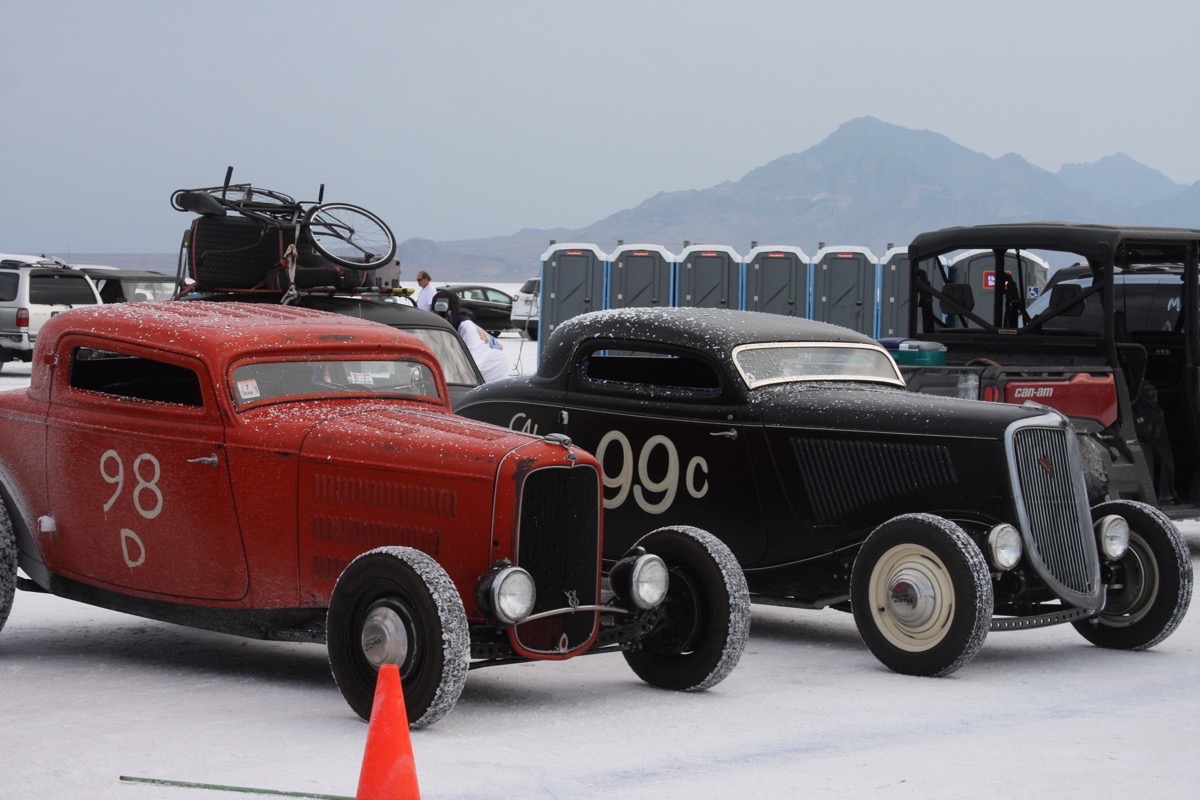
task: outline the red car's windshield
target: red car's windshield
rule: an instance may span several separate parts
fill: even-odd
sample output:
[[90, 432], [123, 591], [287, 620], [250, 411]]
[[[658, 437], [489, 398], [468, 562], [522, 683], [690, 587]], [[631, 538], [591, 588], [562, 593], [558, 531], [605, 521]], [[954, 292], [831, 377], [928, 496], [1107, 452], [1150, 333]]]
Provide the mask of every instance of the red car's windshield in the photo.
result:
[[244, 364], [235, 368], [232, 375], [231, 390], [235, 406], [241, 410], [265, 402], [273, 402], [311, 396], [394, 396], [439, 398], [437, 382], [431, 368], [416, 361], [395, 360], [321, 359], [314, 360], [260, 362]]

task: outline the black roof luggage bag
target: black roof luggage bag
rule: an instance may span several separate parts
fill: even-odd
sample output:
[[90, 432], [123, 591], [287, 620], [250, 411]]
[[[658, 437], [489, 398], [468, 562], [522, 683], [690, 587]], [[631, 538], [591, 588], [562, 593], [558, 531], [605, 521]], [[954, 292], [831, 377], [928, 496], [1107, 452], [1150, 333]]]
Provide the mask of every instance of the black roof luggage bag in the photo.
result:
[[206, 290], [240, 290], [266, 288], [269, 277], [284, 261], [286, 248], [294, 239], [293, 229], [283, 226], [277, 227], [267, 226], [257, 220], [228, 216], [200, 216], [194, 220], [190, 230], [189, 269], [192, 278]]

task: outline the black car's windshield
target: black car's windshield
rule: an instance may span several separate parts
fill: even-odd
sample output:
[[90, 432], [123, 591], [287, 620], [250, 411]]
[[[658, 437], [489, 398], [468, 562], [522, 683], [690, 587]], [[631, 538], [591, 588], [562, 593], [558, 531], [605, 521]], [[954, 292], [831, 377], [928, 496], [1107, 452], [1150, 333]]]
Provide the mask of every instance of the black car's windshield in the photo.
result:
[[882, 348], [870, 345], [824, 342], [780, 342], [743, 345], [733, 349], [733, 358], [741, 375], [751, 389], [778, 383], [833, 380], [874, 382], [905, 386], [893, 359]]
[[447, 384], [458, 386], [476, 387], [482, 383], [461, 338], [451, 329], [415, 328], [400, 328], [419, 339], [430, 347], [442, 368]]
[[439, 397], [437, 383], [433, 373], [425, 364], [403, 360], [322, 359], [291, 361], [261, 362], [239, 365], [232, 373], [231, 390], [235, 405], [241, 410], [262, 403], [317, 395], [324, 397], [398, 396], [435, 398]]

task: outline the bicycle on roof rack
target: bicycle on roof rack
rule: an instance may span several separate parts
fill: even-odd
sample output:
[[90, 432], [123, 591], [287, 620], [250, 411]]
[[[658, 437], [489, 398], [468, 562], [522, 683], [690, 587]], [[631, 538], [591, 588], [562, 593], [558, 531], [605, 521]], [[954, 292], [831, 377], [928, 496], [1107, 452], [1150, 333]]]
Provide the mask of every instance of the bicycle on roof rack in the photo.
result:
[[172, 206], [181, 211], [189, 211], [206, 216], [223, 216], [232, 211], [245, 218], [258, 221], [266, 228], [293, 228], [297, 243], [306, 237], [316, 252], [333, 263], [347, 268], [363, 270], [376, 269], [388, 263], [395, 256], [395, 239], [390, 229], [377, 215], [361, 207], [346, 203], [325, 203], [323, 183], [316, 201], [300, 201], [280, 192], [255, 187], [248, 183], [231, 184], [232, 167], [228, 167], [224, 184], [214, 187], [178, 190], [171, 197]]
[[316, 201], [299, 201], [284, 193], [243, 183], [231, 183], [233, 167], [228, 167], [223, 185], [177, 190], [171, 196], [171, 205], [177, 210], [199, 215], [186, 233], [181, 251], [180, 279], [186, 268], [197, 288], [215, 291], [282, 291], [293, 297], [296, 289], [328, 288], [342, 291], [365, 284], [365, 273], [392, 263], [396, 249], [394, 235], [376, 214], [353, 204], [325, 202], [323, 183]]

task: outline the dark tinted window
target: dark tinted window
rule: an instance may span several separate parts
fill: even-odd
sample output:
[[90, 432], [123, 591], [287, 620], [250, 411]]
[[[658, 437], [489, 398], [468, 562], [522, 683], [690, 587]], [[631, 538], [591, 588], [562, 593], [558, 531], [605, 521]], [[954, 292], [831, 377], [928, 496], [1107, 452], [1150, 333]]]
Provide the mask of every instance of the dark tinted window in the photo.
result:
[[0, 273], [0, 301], [12, 301], [16, 299], [19, 283], [19, 274], [15, 273]]
[[529, 279], [521, 286], [520, 292], [527, 294], [531, 294], [537, 292], [539, 288], [540, 279]]
[[1128, 330], [1132, 333], [1141, 331], [1152, 332], [1174, 332], [1181, 310], [1183, 284], [1180, 280], [1166, 279], [1160, 282], [1145, 284], [1127, 284], [1124, 288], [1123, 297]]
[[653, 396], [663, 393], [680, 392], [712, 395], [719, 390], [720, 380], [713, 368], [702, 360], [691, 356], [650, 351], [613, 351], [603, 350], [590, 353], [581, 365], [583, 374], [591, 381], [618, 383], [629, 389], [637, 388]]
[[177, 365], [141, 357], [84, 347], [80, 347], [73, 353], [69, 384], [74, 388], [126, 398], [198, 407], [204, 405], [199, 377], [194, 371]]
[[65, 273], [56, 273], [40, 274], [34, 273], [30, 275], [29, 300], [30, 304], [49, 305], [88, 305], [97, 303], [96, 297], [86, 277], [82, 275]]

